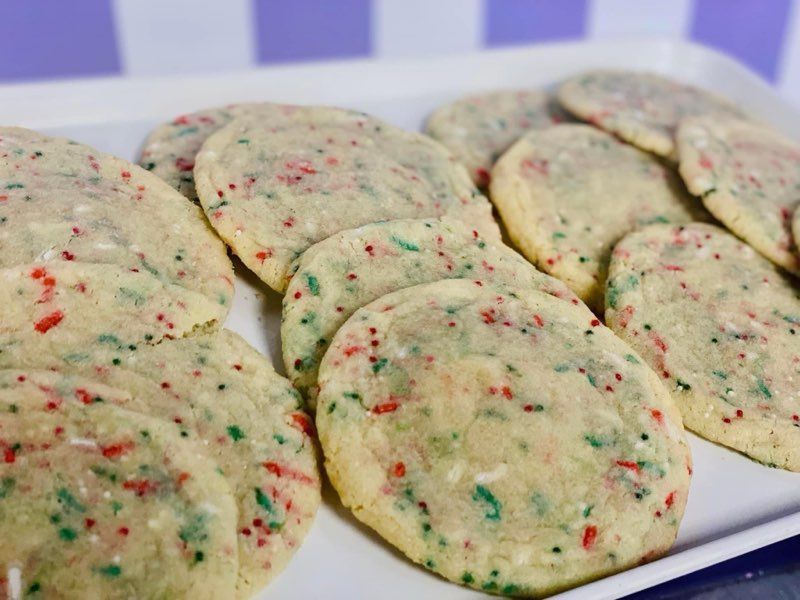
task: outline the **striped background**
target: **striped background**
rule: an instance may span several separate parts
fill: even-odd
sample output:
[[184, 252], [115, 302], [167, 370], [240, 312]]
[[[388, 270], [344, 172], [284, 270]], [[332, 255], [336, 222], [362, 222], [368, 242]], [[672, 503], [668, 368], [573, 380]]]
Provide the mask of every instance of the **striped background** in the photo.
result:
[[570, 39], [660, 35], [694, 40], [731, 53], [775, 85], [789, 98], [800, 105], [800, 0], [218, 0], [0, 0], [0, 82], [118, 74], [130, 76], [161, 75], [240, 69], [260, 64], [370, 56], [385, 58], [427, 56], [501, 46]]

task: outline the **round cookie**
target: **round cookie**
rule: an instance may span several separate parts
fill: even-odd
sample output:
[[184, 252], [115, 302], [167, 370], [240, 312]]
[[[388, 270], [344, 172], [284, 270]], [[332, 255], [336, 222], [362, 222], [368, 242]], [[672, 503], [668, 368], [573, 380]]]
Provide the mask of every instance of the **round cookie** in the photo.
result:
[[82, 350], [87, 344], [98, 343], [121, 347], [139, 344], [154, 344], [164, 339], [184, 336], [201, 329], [218, 327], [219, 304], [198, 293], [174, 286], [165, 286], [149, 274], [130, 271], [115, 265], [68, 262], [52, 262], [17, 266], [0, 270], [0, 305], [3, 309], [0, 325], [0, 356], [32, 341], [54, 353], [63, 354]]
[[612, 329], [635, 348], [663, 379], [680, 409], [686, 427], [711, 440], [737, 450], [770, 465], [800, 472], [800, 396], [797, 385], [800, 374], [800, 292], [787, 277], [751, 248], [728, 233], [710, 225], [691, 224], [684, 227], [654, 226], [626, 236], [615, 249], [611, 264], [606, 301], [606, 320]]
[[171, 121], [158, 126], [147, 137], [141, 150], [138, 164], [158, 176], [189, 199], [198, 202], [194, 183], [193, 170], [196, 156], [205, 140], [212, 134], [238, 116], [248, 114], [262, 107], [270, 107], [279, 105], [243, 103], [207, 109], [178, 116]]
[[409, 288], [386, 296], [355, 313], [338, 332], [321, 365], [317, 423], [330, 480], [353, 513], [412, 559], [449, 579], [487, 591], [512, 595], [545, 595], [656, 558], [672, 545], [685, 505], [690, 477], [690, 457], [678, 412], [656, 375], [616, 336], [577, 307], [540, 292], [506, 293], [501, 289], [464, 280], [450, 280]]
[[685, 193], [678, 177], [653, 157], [617, 140], [613, 136], [586, 125], [558, 125], [545, 130], [529, 132], [498, 161], [492, 173], [491, 195], [511, 238], [528, 258], [545, 271], [561, 279], [594, 310], [601, 312], [603, 308], [603, 289], [611, 250], [616, 242], [628, 232], [643, 225], [661, 222], [679, 223], [705, 219], [705, 212], [700, 204]]
[[126, 161], [63, 138], [54, 138], [21, 128], [0, 127], [0, 269], [35, 262], [78, 262], [115, 265], [152, 276], [165, 286], [204, 295], [216, 305], [219, 323], [226, 317], [233, 292], [233, 271], [224, 246], [209, 226], [201, 211], [157, 177]]
[[674, 134], [680, 120], [687, 117], [707, 114], [715, 116], [742, 116], [742, 112], [728, 101], [705, 90], [679, 83], [653, 73], [615, 70], [599, 70], [584, 73], [568, 79], [558, 88], [557, 97], [562, 106], [574, 115], [603, 129], [642, 149], [675, 160]]
[[418, 284], [453, 278], [464, 278], [540, 290], [576, 304], [581, 303], [563, 283], [542, 273], [516, 252], [499, 243], [488, 243], [458, 222], [428, 219], [424, 220], [401, 220], [378, 223], [340, 232], [314, 245], [301, 255], [292, 268], [293, 275], [284, 298], [281, 326], [282, 351], [287, 373], [294, 384], [314, 408], [319, 363], [336, 331], [357, 309], [388, 293]]
[[197, 158], [194, 174], [200, 201], [212, 225], [250, 269], [272, 288], [284, 292], [289, 266], [307, 247], [339, 231], [383, 220], [451, 215], [491, 238], [499, 238], [499, 231], [491, 216], [491, 206], [472, 184], [465, 170], [436, 142], [420, 134], [403, 131], [364, 114], [324, 107], [304, 107], [268, 120], [262, 115], [239, 118], [208, 138]]
[[112, 405], [120, 391], [84, 379], [66, 383], [57, 373], [17, 370], [0, 372], [0, 447], [4, 456], [0, 468], [0, 527], [5, 541], [0, 545], [0, 593], [7, 597], [154, 598], [180, 597], [209, 598], [229, 597], [234, 589], [237, 567], [235, 531], [236, 509], [228, 485], [199, 446], [184, 440], [165, 422]]
[[676, 136], [681, 175], [691, 193], [700, 197], [708, 210], [731, 231], [773, 262], [793, 273], [800, 274], [800, 264], [791, 230], [792, 215], [800, 202], [800, 145], [766, 126], [742, 120], [705, 117], [682, 121]]
[[182, 436], [201, 440], [209, 456], [213, 458], [230, 484], [238, 510], [239, 571], [236, 594], [240, 598], [249, 598], [280, 572], [300, 545], [310, 527], [320, 502], [320, 483], [310, 422], [300, 408], [302, 400], [286, 379], [278, 375], [264, 358], [237, 335], [226, 329], [216, 334], [177, 340], [155, 346], [114, 347], [107, 344], [89, 344], [76, 353], [49, 355], [35, 346], [25, 346], [13, 356], [0, 355], [0, 366], [12, 365], [45, 368], [66, 374], [91, 377], [104, 384], [129, 392], [131, 396], [117, 402], [124, 408], [164, 419]]
[[502, 90], [464, 97], [436, 109], [427, 120], [425, 132], [443, 144], [468, 170], [474, 182], [483, 189], [489, 186], [491, 169], [495, 161], [527, 130], [545, 128], [563, 119], [560, 112], [545, 92], [537, 90]]

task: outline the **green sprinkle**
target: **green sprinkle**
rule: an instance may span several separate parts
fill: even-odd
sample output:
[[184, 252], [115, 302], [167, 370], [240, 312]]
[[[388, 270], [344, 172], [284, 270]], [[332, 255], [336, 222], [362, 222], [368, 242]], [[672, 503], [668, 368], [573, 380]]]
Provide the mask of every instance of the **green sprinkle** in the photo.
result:
[[465, 584], [470, 584], [474, 583], [474, 579], [473, 575], [469, 572], [465, 571], [462, 575], [461, 577], [461, 581]]
[[531, 500], [536, 510], [537, 516], [544, 516], [548, 512], [550, 508], [550, 504], [545, 496], [538, 492], [536, 492], [532, 495]]
[[381, 358], [374, 363], [373, 364], [371, 368], [373, 372], [377, 374], [379, 372], [385, 367], [389, 360], [385, 358]]
[[74, 541], [77, 537], [77, 532], [71, 528], [66, 527], [59, 530], [59, 539], [66, 541]]
[[481, 485], [477, 485], [474, 493], [472, 497], [474, 501], [482, 501], [488, 504], [491, 509], [485, 513], [485, 518], [496, 521], [501, 519], [500, 513], [502, 505], [498, 499], [493, 495], [489, 489]]
[[312, 295], [317, 296], [319, 295], [319, 283], [317, 278], [313, 275], [306, 273], [305, 275], [305, 279], [310, 292]]
[[108, 577], [115, 578], [120, 576], [122, 571], [121, 567], [114, 564], [110, 564], [105, 566], [97, 568], [96, 571], [101, 574]]
[[589, 443], [592, 448], [598, 448], [613, 445], [613, 441], [609, 440], [604, 436], [598, 436], [591, 434], [584, 434], [584, 440]]
[[584, 518], [588, 518], [590, 515], [593, 508], [593, 505], [589, 505], [584, 508], [584, 509], [582, 513]]
[[592, 374], [588, 373], [587, 374], [587, 378], [589, 382], [593, 387], [597, 387], [595, 378]]
[[0, 499], [7, 497], [13, 490], [16, 483], [14, 478], [8, 477], [3, 477], [0, 481]]
[[229, 436], [235, 443], [246, 437], [245, 433], [242, 430], [239, 426], [235, 425], [231, 425], [226, 428], [226, 430]]
[[205, 541], [208, 537], [207, 524], [206, 526], [207, 516], [201, 512], [192, 516], [187, 523], [182, 526], [179, 531], [179, 537], [184, 543], [195, 542], [200, 542]]
[[412, 243], [401, 239], [395, 236], [391, 236], [391, 240], [395, 243], [401, 248], [407, 251], [419, 252], [419, 247]]
[[626, 361], [627, 361], [633, 364], [639, 364], [639, 361], [634, 355], [630, 354], [626, 354], [624, 357]]
[[272, 512], [273, 508], [272, 504], [270, 500], [264, 493], [260, 488], [255, 488], [255, 495], [257, 504], [268, 512]]
[[194, 555], [194, 562], [196, 563], [203, 562], [204, 558], [204, 553], [201, 551], [196, 551]]
[[551, 549], [551, 551], [554, 553], [561, 553], [561, 548], [557, 546], [556, 546]]
[[56, 495], [60, 502], [63, 502], [67, 508], [82, 513], [86, 510], [85, 506], [78, 502], [76, 498], [65, 488], [61, 488], [57, 490]]
[[758, 391], [768, 399], [772, 399], [772, 394], [771, 392], [762, 379], [759, 378], [757, 381]]
[[35, 593], [41, 590], [41, 586], [39, 582], [33, 582], [29, 587], [27, 591], [27, 593], [32, 594], [30, 593]]

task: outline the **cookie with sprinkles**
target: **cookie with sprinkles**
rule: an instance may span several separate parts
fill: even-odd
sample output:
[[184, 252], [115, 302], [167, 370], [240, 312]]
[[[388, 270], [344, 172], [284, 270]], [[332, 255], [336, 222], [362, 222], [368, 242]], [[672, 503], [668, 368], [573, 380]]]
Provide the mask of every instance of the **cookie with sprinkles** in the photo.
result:
[[317, 424], [330, 479], [344, 503], [360, 519], [412, 559], [448, 579], [489, 592], [525, 596], [542, 596], [653, 559], [666, 552], [675, 538], [686, 501], [690, 477], [690, 455], [677, 409], [656, 376], [624, 342], [578, 307], [538, 291], [512, 293], [468, 280], [448, 280], [409, 288], [388, 295], [357, 311], [337, 333], [321, 364]]
[[42, 371], [0, 371], [0, 446], [4, 458], [0, 466], [0, 527], [4, 533], [0, 549], [0, 593], [9, 598], [230, 598], [235, 585], [237, 567], [236, 510], [230, 488], [199, 446], [181, 438], [166, 422], [112, 405], [122, 391], [86, 380], [65, 382], [59, 374]]
[[313, 246], [301, 255], [292, 268], [293, 276], [284, 298], [281, 326], [282, 351], [286, 370], [295, 385], [305, 396], [313, 409], [317, 391], [316, 386], [319, 363], [336, 331], [357, 309], [390, 292], [424, 283], [453, 278], [477, 279], [544, 291], [567, 301], [584, 306], [562, 282], [539, 271], [520, 255], [500, 243], [485, 241], [456, 221], [426, 220], [389, 221], [340, 232]]
[[239, 576], [236, 585], [238, 598], [249, 598], [280, 572], [300, 545], [310, 527], [320, 502], [320, 483], [310, 421], [300, 408], [301, 398], [286, 379], [278, 375], [264, 358], [236, 334], [223, 329], [219, 334], [193, 337], [152, 346], [124, 347], [106, 343], [88, 344], [79, 351], [52, 355], [29, 346], [9, 357], [0, 353], [0, 366], [9, 363], [53, 370], [68, 376], [86, 376], [130, 394], [117, 402], [123, 408], [163, 419], [182, 437], [201, 441], [209, 458], [214, 460], [229, 483], [238, 509]]
[[204, 295], [216, 306], [217, 320], [221, 323], [229, 310], [233, 289], [233, 271], [224, 246], [209, 226], [201, 211], [157, 177], [126, 161], [63, 138], [55, 138], [22, 128], [0, 127], [0, 269], [33, 262], [54, 263], [78, 262], [115, 265], [151, 276], [165, 287]]
[[528, 130], [548, 127], [564, 118], [563, 113], [545, 92], [536, 90], [503, 90], [468, 96], [442, 106], [433, 112], [427, 120], [425, 132], [448, 148], [461, 163], [466, 166], [476, 185], [486, 188], [489, 184], [491, 168], [500, 155]]
[[680, 223], [706, 219], [706, 215], [700, 203], [686, 194], [679, 178], [652, 156], [620, 141], [608, 134], [586, 125], [566, 124], [527, 133], [498, 161], [492, 173], [491, 195], [511, 238], [528, 258], [545, 271], [561, 279], [592, 308], [599, 312], [603, 310], [603, 290], [611, 249], [620, 238], [633, 229], [652, 223]]
[[557, 96], [562, 106], [574, 115], [603, 129], [640, 148], [671, 159], [675, 159], [675, 131], [680, 120], [690, 116], [707, 115], [717, 117], [731, 116], [740, 117], [744, 114], [728, 101], [705, 90], [677, 82], [653, 73], [616, 70], [598, 70], [581, 74], [567, 80], [558, 89]]
[[792, 232], [792, 217], [800, 201], [800, 145], [765, 125], [737, 119], [705, 118], [682, 120], [677, 133], [677, 140], [680, 172], [690, 192], [700, 197], [708, 210], [731, 231], [773, 262], [796, 274], [800, 274], [800, 264]]
[[460, 219], [489, 238], [500, 238], [488, 201], [476, 190], [465, 169], [437, 142], [421, 134], [404, 131], [361, 113], [322, 107], [303, 107], [268, 121], [263, 115], [238, 118], [208, 138], [197, 158], [194, 174], [200, 201], [211, 223], [244, 263], [275, 291], [285, 291], [289, 266], [306, 248], [339, 231], [383, 220], [448, 216]]
[[244, 103], [207, 109], [180, 115], [172, 120], [157, 127], [148, 135], [141, 150], [138, 164], [158, 176], [189, 199], [198, 202], [194, 183], [193, 170], [196, 156], [205, 140], [212, 134], [238, 116], [263, 108], [278, 105]]
[[711, 440], [735, 449], [763, 463], [800, 472], [800, 394], [797, 383], [800, 372], [800, 293], [787, 276], [751, 248], [717, 227], [692, 223], [684, 227], [654, 226], [626, 236], [614, 249], [606, 297], [606, 318], [610, 327], [637, 350], [664, 380], [680, 410], [686, 427]]
[[220, 305], [201, 294], [181, 288], [166, 286], [146, 273], [133, 272], [115, 265], [68, 262], [54, 262], [24, 265], [0, 270], [0, 306], [4, 306], [0, 324], [0, 356], [9, 352], [24, 352], [29, 341], [57, 353], [79, 352], [88, 344], [108, 344], [122, 346], [157, 343], [164, 339], [181, 337], [197, 331], [217, 327]]

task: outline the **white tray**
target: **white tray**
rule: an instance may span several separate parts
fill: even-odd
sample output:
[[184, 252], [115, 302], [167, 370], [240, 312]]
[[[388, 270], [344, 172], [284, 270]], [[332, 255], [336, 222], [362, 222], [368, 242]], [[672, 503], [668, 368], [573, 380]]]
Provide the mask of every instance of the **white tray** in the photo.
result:
[[[653, 40], [559, 44], [418, 61], [388, 62], [366, 61], [274, 68], [215, 76], [137, 80], [105, 79], [0, 87], [0, 123], [26, 126], [69, 137], [132, 159], [150, 126], [183, 112], [236, 101], [257, 100], [336, 104], [366, 110], [406, 128], [419, 128], [425, 115], [438, 104], [470, 91], [504, 87], [547, 86], [580, 70], [597, 67], [649, 69], [720, 92], [794, 137], [800, 138], [800, 117], [755, 75], [731, 59], [705, 48], [681, 42]], [[615, 598], [800, 533], [800, 475], [768, 468], [690, 435], [695, 467], [689, 502], [676, 544], [668, 557], [562, 594], [564, 598]], [[323, 506], [306, 541], [284, 573], [263, 592], [260, 598], [305, 599], [326, 598], [439, 599], [476, 597], [480, 594], [446, 582], [409, 562], [349, 514], [326, 485]], [[280, 297], [237, 265], [236, 299], [227, 324], [267, 355], [282, 373], [279, 345]]]

